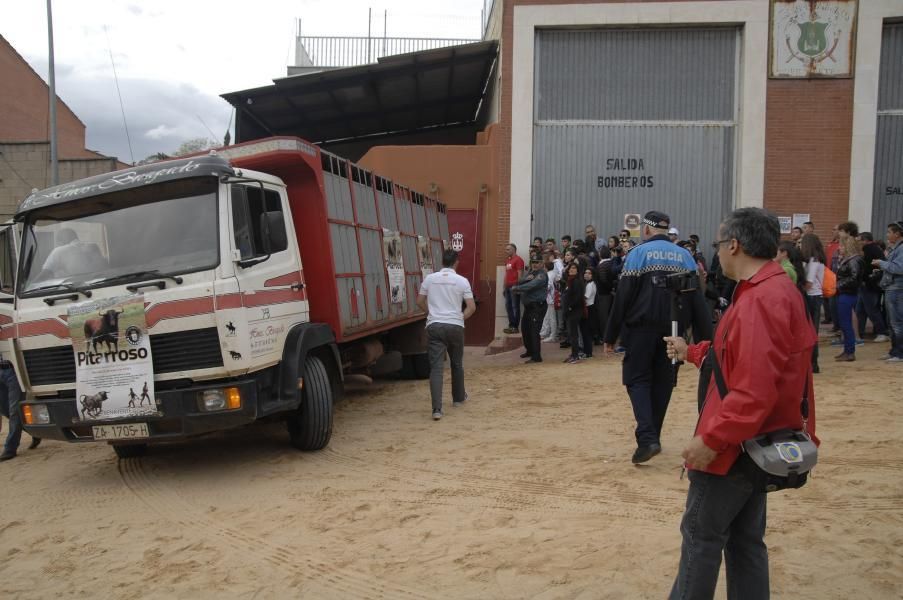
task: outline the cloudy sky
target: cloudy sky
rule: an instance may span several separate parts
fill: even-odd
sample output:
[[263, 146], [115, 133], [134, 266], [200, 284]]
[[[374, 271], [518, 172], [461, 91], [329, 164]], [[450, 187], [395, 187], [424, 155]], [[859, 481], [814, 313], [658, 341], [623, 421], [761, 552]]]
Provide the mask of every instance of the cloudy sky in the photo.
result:
[[[231, 117], [232, 107], [218, 96], [223, 93], [270, 84], [273, 78], [286, 76], [286, 66], [293, 63], [296, 19], [301, 19], [301, 35], [366, 36], [369, 8], [373, 8], [373, 33], [382, 35], [384, 11], [388, 11], [387, 28], [389, 36], [479, 38], [484, 0], [371, 0], [152, 0], [54, 0], [53, 5], [54, 40], [57, 93], [87, 126], [87, 148], [130, 162], [158, 152], [171, 152], [186, 140], [199, 137], [222, 139]], [[45, 0], [5, 0], [0, 3], [0, 35], [4, 36], [45, 80], [48, 62], [46, 7]], [[129, 149], [111, 64], [111, 51], [118, 78], [131, 145]]]

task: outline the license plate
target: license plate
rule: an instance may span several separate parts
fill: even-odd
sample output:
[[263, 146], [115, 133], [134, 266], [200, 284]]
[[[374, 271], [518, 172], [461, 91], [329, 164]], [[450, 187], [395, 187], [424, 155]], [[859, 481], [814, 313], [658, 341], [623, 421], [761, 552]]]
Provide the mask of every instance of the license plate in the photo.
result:
[[94, 426], [92, 427], [95, 440], [110, 440], [133, 439], [145, 438], [150, 437], [146, 423], [133, 423], [131, 424], [123, 424]]

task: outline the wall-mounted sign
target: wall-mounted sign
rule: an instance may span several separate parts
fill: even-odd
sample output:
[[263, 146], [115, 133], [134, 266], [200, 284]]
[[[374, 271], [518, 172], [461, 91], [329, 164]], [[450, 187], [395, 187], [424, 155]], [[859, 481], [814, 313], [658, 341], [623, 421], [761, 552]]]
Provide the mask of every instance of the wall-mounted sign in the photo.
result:
[[792, 219], [792, 227], [798, 227], [802, 228], [803, 223], [811, 221], [810, 214], [806, 213], [794, 213]]
[[792, 227], [792, 218], [788, 216], [778, 216], [780, 227], [780, 234], [787, 234], [791, 233]]
[[634, 213], [624, 214], [624, 222], [623, 228], [629, 231], [631, 238], [637, 238], [640, 236], [641, 216], [642, 215]]
[[770, 31], [770, 57], [769, 76], [775, 78], [853, 77], [855, 28], [858, 0], [771, 0]]
[[608, 189], [613, 188], [654, 188], [654, 176], [645, 172], [645, 159], [640, 157], [608, 157], [605, 162], [605, 172], [597, 176], [596, 184], [598, 188]]

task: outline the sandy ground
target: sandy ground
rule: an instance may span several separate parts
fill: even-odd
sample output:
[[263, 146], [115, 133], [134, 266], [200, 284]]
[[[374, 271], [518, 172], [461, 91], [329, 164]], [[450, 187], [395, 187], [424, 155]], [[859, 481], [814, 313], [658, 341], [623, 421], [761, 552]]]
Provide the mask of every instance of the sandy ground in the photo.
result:
[[[293, 451], [281, 426], [265, 425], [176, 445], [152, 448], [146, 457], [118, 462], [107, 445], [46, 443], [35, 451], [22, 450], [18, 459], [0, 464], [0, 595], [5, 598], [447, 598], [628, 599], [665, 598], [677, 568], [680, 541], [678, 528], [688, 483], [679, 479], [680, 451], [694, 426], [696, 369], [685, 367], [666, 423], [663, 453], [645, 466], [631, 466], [633, 420], [616, 359], [596, 358], [577, 365], [562, 365], [563, 351], [546, 344], [546, 363], [523, 366], [514, 352], [489, 358], [469, 351], [465, 365], [470, 401], [464, 408], [448, 407], [441, 423], [430, 420], [427, 382], [385, 382], [350, 390], [338, 408], [330, 448], [313, 454]], [[887, 344], [869, 344], [858, 349], [859, 362], [839, 364], [826, 359], [817, 380], [819, 431], [824, 443], [814, 479], [803, 490], [769, 495], [769, 535], [773, 598], [903, 598], [903, 367], [875, 360]], [[824, 348], [824, 357], [840, 350]]]

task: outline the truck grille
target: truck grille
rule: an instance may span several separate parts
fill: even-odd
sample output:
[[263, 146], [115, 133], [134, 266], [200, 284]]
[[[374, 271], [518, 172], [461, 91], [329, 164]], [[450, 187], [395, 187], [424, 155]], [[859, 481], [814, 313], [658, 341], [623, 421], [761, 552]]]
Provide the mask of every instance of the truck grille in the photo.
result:
[[[151, 336], [151, 348], [153, 359], [154, 374], [221, 367], [223, 363], [219, 345], [217, 329], [213, 328], [185, 331]], [[31, 385], [38, 386], [71, 383], [76, 381], [75, 361], [71, 345], [22, 351]]]

